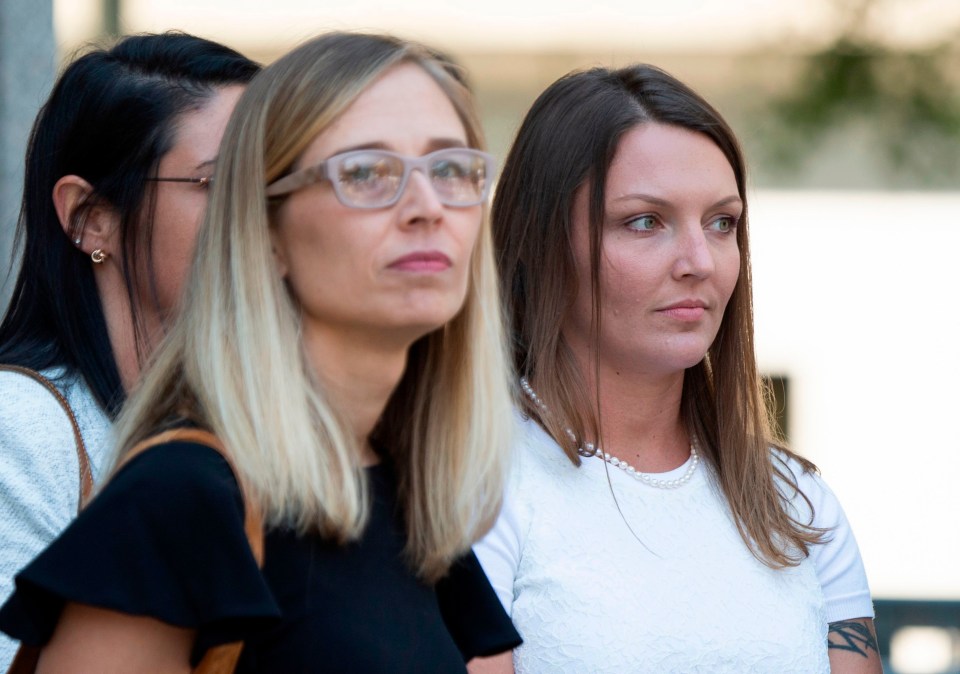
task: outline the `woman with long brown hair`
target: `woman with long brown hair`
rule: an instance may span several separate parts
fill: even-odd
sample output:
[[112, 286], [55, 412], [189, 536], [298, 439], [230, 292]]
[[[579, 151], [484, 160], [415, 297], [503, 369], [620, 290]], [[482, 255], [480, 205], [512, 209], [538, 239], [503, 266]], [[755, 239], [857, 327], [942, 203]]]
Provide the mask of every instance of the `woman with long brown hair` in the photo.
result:
[[500, 671], [537, 672], [828, 672], [879, 672], [870, 595], [857, 547], [839, 504], [808, 462], [787, 449], [772, 431], [754, 354], [745, 164], [733, 131], [707, 102], [672, 76], [648, 65], [573, 73], [553, 84], [537, 99], [522, 125], [499, 182], [493, 210], [494, 234], [518, 373], [519, 432], [516, 470], [499, 523], [477, 549], [482, 563], [525, 641]]

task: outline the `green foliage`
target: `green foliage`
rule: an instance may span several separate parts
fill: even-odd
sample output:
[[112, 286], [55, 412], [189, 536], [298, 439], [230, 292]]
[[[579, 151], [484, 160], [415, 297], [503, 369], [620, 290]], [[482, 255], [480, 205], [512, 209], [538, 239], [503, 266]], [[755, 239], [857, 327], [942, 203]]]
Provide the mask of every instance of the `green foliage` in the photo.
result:
[[881, 0], [858, 0], [848, 16], [848, 23], [834, 42], [808, 57], [796, 87], [790, 95], [776, 99], [767, 111], [767, 129], [773, 131], [764, 143], [768, 159], [782, 170], [795, 171], [802, 161], [828, 141], [855, 134], [876, 146], [876, 156], [887, 163], [887, 173], [894, 177], [912, 173], [916, 181], [945, 186], [955, 179], [960, 181], [960, 94], [956, 80], [950, 80], [951, 69], [956, 73], [959, 56], [951, 39], [923, 49], [906, 50], [894, 48], [873, 37], [863, 28], [867, 14], [881, 4]]

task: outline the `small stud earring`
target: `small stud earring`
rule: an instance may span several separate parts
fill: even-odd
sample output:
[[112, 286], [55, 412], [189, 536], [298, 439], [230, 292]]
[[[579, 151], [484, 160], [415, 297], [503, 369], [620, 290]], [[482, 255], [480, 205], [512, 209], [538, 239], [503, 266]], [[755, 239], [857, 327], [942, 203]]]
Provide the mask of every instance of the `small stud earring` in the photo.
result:
[[78, 246], [79, 246], [81, 242], [81, 238], [79, 237], [78, 237], [74, 240], [74, 244]]
[[108, 256], [108, 253], [104, 252], [103, 250], [98, 248], [94, 250], [91, 254], [91, 259], [94, 264], [102, 264]]

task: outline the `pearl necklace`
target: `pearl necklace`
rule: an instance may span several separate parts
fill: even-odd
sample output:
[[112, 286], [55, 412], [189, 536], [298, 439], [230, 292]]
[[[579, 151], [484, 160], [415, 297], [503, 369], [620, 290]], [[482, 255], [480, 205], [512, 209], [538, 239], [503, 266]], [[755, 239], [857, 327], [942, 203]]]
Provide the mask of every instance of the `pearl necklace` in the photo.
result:
[[[623, 471], [628, 475], [649, 486], [661, 489], [676, 489], [690, 481], [700, 461], [699, 455], [694, 445], [690, 445], [690, 465], [681, 477], [670, 480], [663, 480], [653, 477], [649, 474], [638, 471], [627, 462], [609, 454], [592, 443], [587, 443], [582, 447], [578, 447], [578, 453], [584, 457], [596, 457], [602, 459], [610, 465]], [[542, 412], [547, 413], [547, 406], [539, 397], [525, 378], [520, 378], [521, 389]], [[576, 444], [576, 437], [571, 428], [566, 428], [565, 433]]]

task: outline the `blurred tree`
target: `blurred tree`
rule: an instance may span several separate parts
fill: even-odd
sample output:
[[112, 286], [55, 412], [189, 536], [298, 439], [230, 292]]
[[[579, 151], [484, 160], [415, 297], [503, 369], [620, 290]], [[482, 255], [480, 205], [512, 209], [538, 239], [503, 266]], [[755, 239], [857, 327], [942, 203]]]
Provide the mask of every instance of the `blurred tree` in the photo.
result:
[[120, 35], [121, 0], [102, 0], [103, 28], [104, 35], [115, 37]]
[[874, 27], [875, 16], [898, 0], [831, 0], [839, 16], [840, 32], [830, 44], [808, 56], [797, 84], [790, 94], [774, 100], [767, 126], [777, 134], [764, 144], [765, 152], [774, 165], [789, 172], [798, 169], [800, 162], [826, 142], [852, 135], [876, 146], [875, 156], [888, 163], [886, 170], [896, 184], [896, 177], [913, 173], [917, 182], [933, 186], [958, 186], [960, 179], [960, 97], [956, 69], [959, 28], [945, 39], [922, 48], [902, 49], [885, 42]]

